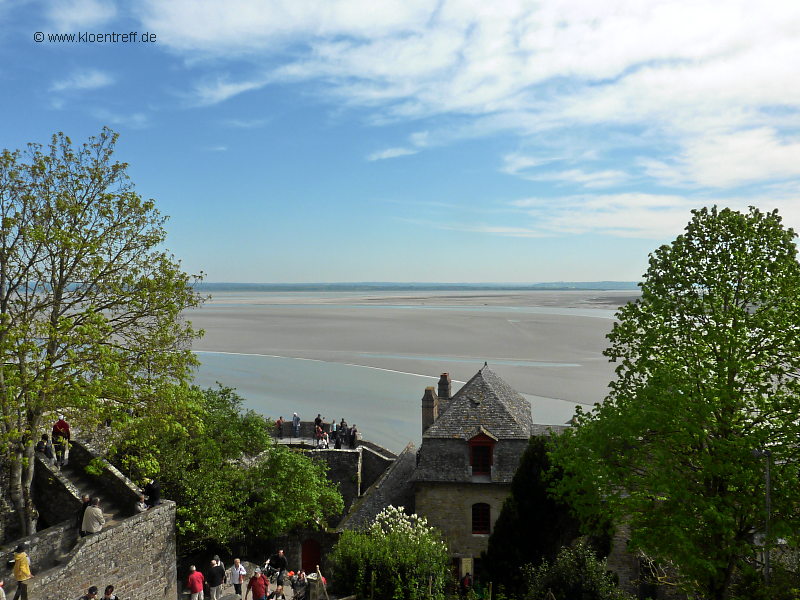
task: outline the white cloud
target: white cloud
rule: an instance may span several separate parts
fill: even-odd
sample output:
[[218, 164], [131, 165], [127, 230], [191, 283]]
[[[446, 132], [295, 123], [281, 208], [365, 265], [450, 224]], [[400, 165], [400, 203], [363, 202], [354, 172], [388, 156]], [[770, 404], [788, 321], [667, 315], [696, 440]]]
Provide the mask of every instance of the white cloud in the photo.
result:
[[245, 81], [234, 83], [221, 79], [217, 79], [216, 81], [203, 83], [197, 85], [190, 96], [191, 102], [196, 105], [203, 106], [207, 106], [220, 103], [242, 93], [262, 88], [267, 84], [267, 80], [261, 80]]
[[375, 161], [388, 159], [417, 154], [419, 150], [401, 147], [394, 147], [392, 148], [388, 148], [384, 150], [371, 153], [365, 158], [369, 161]]
[[53, 82], [50, 88], [51, 91], [59, 92], [64, 91], [74, 91], [91, 90], [109, 86], [115, 82], [114, 78], [107, 73], [93, 69], [87, 69], [74, 72], [69, 78]]
[[[642, 144], [653, 150], [638, 157], [616, 156], [623, 164], [593, 169], [568, 155], [549, 179], [587, 186], [612, 186], [623, 182], [634, 169], [658, 182], [684, 186], [727, 188], [799, 175], [788, 157], [799, 149], [790, 132], [800, 126], [800, 2], [774, 0], [765, 6], [750, 0], [665, 0], [650, 2], [564, 0], [487, 2], [476, 0], [385, 0], [379, 7], [366, 0], [295, 2], [291, 0], [232, 0], [222, 3], [211, 0], [148, 0], [139, 8], [144, 28], [159, 32], [159, 42], [192, 61], [203, 55], [214, 66], [245, 58], [255, 74], [237, 81], [223, 79], [196, 87], [196, 104], [214, 104], [273, 82], [314, 82], [316, 91], [346, 107], [367, 108], [365, 119], [376, 124], [448, 116], [452, 122], [429, 125], [406, 141], [413, 149], [450, 143], [467, 138], [509, 133], [545, 143], [586, 130], [582, 152], [604, 158], [616, 135], [627, 135], [630, 144]], [[558, 152], [546, 151], [506, 156], [503, 171], [542, 179], [539, 167]]]
[[94, 111], [95, 117], [103, 121], [107, 125], [115, 125], [128, 127], [132, 129], [142, 129], [150, 126], [150, 118], [144, 113], [139, 112], [128, 114], [115, 113], [104, 109]]
[[57, 33], [70, 33], [87, 30], [87, 29], [104, 25], [113, 19], [117, 13], [116, 7], [112, 2], [100, 0], [59, 0], [55, 2], [47, 2], [49, 18]]

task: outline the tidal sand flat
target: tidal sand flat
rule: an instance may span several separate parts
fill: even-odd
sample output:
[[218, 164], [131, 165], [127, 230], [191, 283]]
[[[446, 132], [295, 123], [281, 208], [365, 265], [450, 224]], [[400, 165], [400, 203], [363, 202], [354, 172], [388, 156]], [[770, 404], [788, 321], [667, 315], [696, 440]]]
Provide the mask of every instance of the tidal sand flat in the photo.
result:
[[602, 354], [616, 308], [636, 295], [631, 292], [436, 292], [419, 293], [329, 293], [217, 292], [209, 302], [186, 316], [207, 334], [194, 345], [202, 364], [195, 381], [204, 387], [217, 381], [237, 388], [250, 407], [273, 418], [296, 411], [310, 419], [320, 412], [326, 417], [355, 421], [367, 438], [386, 441], [395, 450], [420, 437], [419, 405], [425, 385], [434, 385], [440, 372], [448, 371], [454, 380], [454, 391], [485, 363], [522, 393], [531, 397], [535, 422], [562, 423], [570, 417], [576, 404], [590, 405], [603, 399], [614, 368]]

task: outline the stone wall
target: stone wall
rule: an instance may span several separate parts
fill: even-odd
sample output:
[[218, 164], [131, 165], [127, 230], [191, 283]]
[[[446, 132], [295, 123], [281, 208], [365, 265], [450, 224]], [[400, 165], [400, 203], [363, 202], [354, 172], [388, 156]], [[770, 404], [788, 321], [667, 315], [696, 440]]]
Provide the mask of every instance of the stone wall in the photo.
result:
[[178, 595], [175, 559], [175, 503], [167, 501], [156, 507], [128, 518], [98, 534], [83, 538], [68, 555], [63, 564], [36, 575], [29, 585], [29, 596], [38, 600], [61, 600], [78, 598], [92, 585], [96, 585], [101, 591], [106, 585], [113, 584], [116, 592], [122, 599], [165, 599], [174, 600]]
[[41, 530], [30, 536], [18, 539], [0, 548], [0, 578], [6, 579], [6, 589], [14, 589], [11, 583], [13, 579], [12, 570], [7, 564], [7, 559], [13, 558], [13, 553], [17, 545], [25, 543], [34, 574], [38, 574], [42, 567], [54, 565], [63, 559], [68, 554], [78, 537], [74, 519], [61, 522], [57, 525]]
[[479, 557], [480, 553], [487, 550], [489, 534], [472, 534], [472, 505], [476, 503], [487, 503], [490, 507], [490, 518], [492, 531], [505, 499], [510, 495], [510, 485], [470, 483], [429, 483], [416, 482], [415, 507], [416, 513], [427, 518], [429, 524], [437, 527], [443, 531], [452, 556], [465, 557]]
[[386, 470], [394, 461], [397, 458], [389, 453], [381, 453], [366, 445], [359, 446], [361, 453], [361, 487], [362, 493], [372, 485]]
[[79, 490], [57, 469], [51, 465], [37, 452], [32, 486], [33, 498], [40, 515], [39, 526], [50, 526], [68, 520], [77, 526], [76, 515], [82, 504]]
[[[342, 516], [346, 514], [352, 504], [359, 496], [361, 492], [361, 452], [357, 450], [312, 450], [304, 452], [313, 458], [321, 460], [327, 464], [328, 470], [328, 478], [339, 485], [339, 489], [344, 501], [344, 512]], [[332, 524], [338, 523], [339, 519], [335, 519]]]
[[103, 458], [99, 458], [99, 454], [92, 447], [85, 443], [74, 441], [70, 444], [69, 457], [70, 463], [83, 469], [91, 463], [94, 468], [101, 471], [97, 474], [86, 473], [98, 489], [102, 489], [105, 498], [111, 498], [116, 505], [127, 511], [124, 516], [129, 516], [133, 514], [135, 505], [138, 501], [139, 489], [115, 467]]

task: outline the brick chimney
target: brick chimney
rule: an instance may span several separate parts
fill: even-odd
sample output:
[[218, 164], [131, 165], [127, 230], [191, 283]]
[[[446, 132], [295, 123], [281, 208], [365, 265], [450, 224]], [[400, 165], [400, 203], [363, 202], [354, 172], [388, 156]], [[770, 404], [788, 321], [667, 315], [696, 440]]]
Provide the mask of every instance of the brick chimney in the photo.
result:
[[442, 373], [439, 380], [438, 385], [438, 395], [440, 399], [449, 400], [451, 397], [451, 379], [448, 373]]
[[433, 423], [438, 417], [439, 399], [433, 386], [428, 386], [425, 390], [422, 400], [422, 431], [423, 435], [425, 432]]

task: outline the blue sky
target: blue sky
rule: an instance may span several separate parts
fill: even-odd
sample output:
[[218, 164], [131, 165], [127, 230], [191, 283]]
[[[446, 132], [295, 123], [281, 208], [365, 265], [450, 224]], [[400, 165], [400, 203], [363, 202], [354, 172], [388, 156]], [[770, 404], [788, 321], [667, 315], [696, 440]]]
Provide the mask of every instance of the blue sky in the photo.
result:
[[[297, 282], [376, 281], [531, 282], [561, 280], [636, 280], [645, 270], [649, 251], [679, 234], [694, 207], [712, 204], [780, 210], [789, 226], [800, 228], [800, 2], [706, 0], [637, 2], [577, 0], [522, 2], [379, 0], [268, 1], [154, 0], [0, 0], [0, 147], [19, 148], [62, 130], [81, 143], [106, 124], [121, 134], [117, 157], [127, 162], [138, 191], [168, 215], [169, 246], [189, 272], [205, 271], [207, 281]], [[135, 43], [51, 42], [49, 34], [137, 32]], [[146, 31], [155, 41], [139, 42]]]

